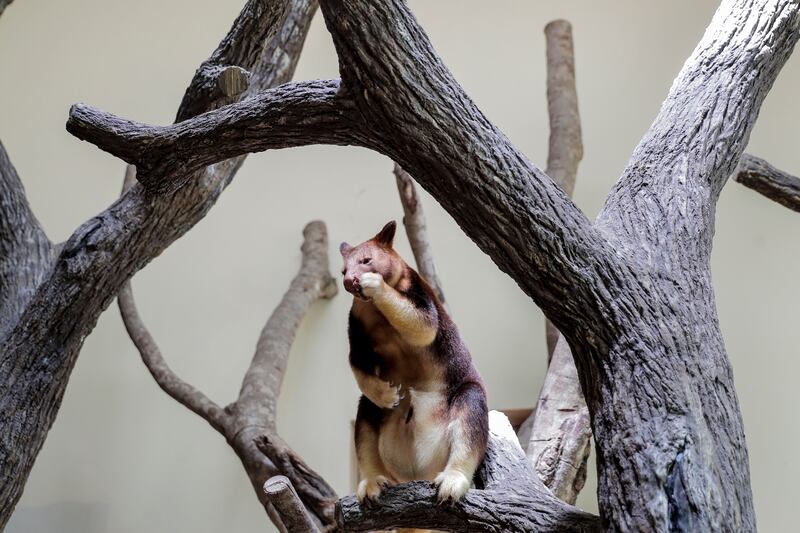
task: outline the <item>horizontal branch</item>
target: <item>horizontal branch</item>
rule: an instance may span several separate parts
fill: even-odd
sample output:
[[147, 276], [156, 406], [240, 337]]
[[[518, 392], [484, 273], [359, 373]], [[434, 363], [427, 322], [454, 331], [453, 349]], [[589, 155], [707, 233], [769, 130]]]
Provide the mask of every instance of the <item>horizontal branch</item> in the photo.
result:
[[359, 134], [358, 116], [348, 101], [337, 95], [339, 83], [336, 79], [286, 84], [234, 104], [223, 107], [170, 126], [151, 126], [120, 118], [83, 104], [72, 106], [66, 129], [78, 138], [85, 140], [137, 167], [137, 178], [148, 190], [160, 192], [175, 190], [188, 181], [194, 172], [219, 161], [253, 152], [312, 144], [358, 144], [362, 138]]
[[515, 532], [593, 532], [602, 530], [599, 518], [558, 500], [541, 484], [522, 451], [507, 418], [494, 410], [490, 415], [490, 439], [484, 463], [476, 475], [476, 488], [470, 489], [461, 501], [439, 504], [435, 484], [423, 480], [385, 488], [376, 502], [362, 506], [354, 495], [343, 498], [337, 506], [337, 522], [344, 531], [366, 531], [399, 528], [426, 528], [450, 531]]
[[764, 160], [748, 154], [744, 154], [741, 159], [739, 165], [733, 175], [735, 181], [790, 209], [800, 212], [800, 178], [784, 172], [774, 167]]

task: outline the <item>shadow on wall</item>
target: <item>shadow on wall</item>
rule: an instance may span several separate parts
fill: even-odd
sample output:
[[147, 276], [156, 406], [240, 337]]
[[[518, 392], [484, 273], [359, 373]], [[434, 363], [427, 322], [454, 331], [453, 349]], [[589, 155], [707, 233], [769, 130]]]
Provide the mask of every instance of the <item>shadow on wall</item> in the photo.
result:
[[69, 533], [107, 533], [108, 527], [109, 507], [107, 503], [92, 503], [60, 502], [41, 506], [19, 506], [11, 517], [5, 531], [7, 533], [50, 533], [54, 532]]

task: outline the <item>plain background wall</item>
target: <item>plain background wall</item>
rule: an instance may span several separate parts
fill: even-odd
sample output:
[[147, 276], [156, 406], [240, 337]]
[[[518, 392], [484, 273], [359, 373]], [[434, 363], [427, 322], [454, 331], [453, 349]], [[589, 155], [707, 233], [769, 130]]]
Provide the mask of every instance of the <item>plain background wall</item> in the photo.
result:
[[[244, 0], [217, 1], [16, 0], [0, 19], [0, 136], [21, 175], [34, 209], [53, 241], [64, 241], [78, 224], [105, 208], [117, 196], [124, 170], [121, 162], [65, 133], [64, 125], [70, 104], [81, 101], [148, 123], [170, 123], [190, 76], [228, 29]], [[338, 241], [363, 241], [389, 219], [402, 217], [388, 159], [362, 149], [313, 147], [252, 155], [209, 216], [138, 275], [133, 282], [142, 313], [177, 373], [224, 405], [235, 397], [260, 329], [298, 268], [302, 226], [315, 217], [328, 222], [333, 273], [339, 272]], [[8, 532], [20, 532], [271, 531], [234, 454], [209, 426], [158, 390], [124, 332], [114, 304], [85, 343], [57, 419], [41, 453]], [[715, 1], [505, 1], [414, 0], [411, 5], [449, 67], [481, 107], [535, 163], [545, 166], [547, 141], [543, 26], [554, 17], [573, 22], [585, 152], [576, 191], [577, 203], [593, 218], [717, 7]], [[732, 182], [720, 198], [713, 264], [721, 323], [734, 369], [749, 445], [754, 496], [761, 531], [788, 531], [798, 497], [800, 417], [796, 413], [799, 332], [797, 317], [800, 216]], [[534, 304], [481, 253], [432, 199], [425, 202], [437, 264], [454, 314], [487, 383], [492, 408], [533, 406], [545, 371], [543, 317]], [[346, 294], [315, 306], [305, 320], [293, 350], [280, 404], [279, 425], [282, 436], [342, 494], [349, 486], [349, 422], [354, 416], [357, 391], [346, 362]], [[800, 57], [789, 62], [767, 100], [748, 149], [781, 167], [800, 174], [798, 140]], [[337, 61], [320, 16], [315, 21], [297, 72], [297, 79], [337, 76]], [[595, 511], [594, 475], [579, 504]], [[406, 239], [398, 238], [399, 250], [408, 255]]]

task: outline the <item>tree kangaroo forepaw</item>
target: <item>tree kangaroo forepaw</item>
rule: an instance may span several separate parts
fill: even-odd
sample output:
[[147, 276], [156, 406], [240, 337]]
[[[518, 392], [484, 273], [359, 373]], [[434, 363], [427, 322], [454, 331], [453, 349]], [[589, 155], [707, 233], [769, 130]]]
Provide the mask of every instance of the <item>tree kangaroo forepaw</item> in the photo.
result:
[[392, 484], [390, 480], [384, 476], [380, 475], [363, 479], [359, 483], [356, 493], [358, 500], [362, 503], [373, 501], [378, 498], [383, 488]]
[[381, 274], [370, 272], [363, 274], [360, 279], [362, 294], [368, 298], [373, 298], [376, 294], [380, 292], [384, 284], [384, 280]]
[[377, 379], [372, 383], [369, 391], [363, 391], [366, 396], [376, 405], [385, 409], [391, 409], [398, 406], [404, 395], [401, 393], [402, 385], [398, 385], [382, 380]]
[[456, 501], [463, 497], [469, 489], [471, 485], [471, 480], [461, 472], [456, 470], [446, 470], [439, 473], [436, 477], [434, 481], [438, 488], [438, 498], [439, 502], [452, 501]]

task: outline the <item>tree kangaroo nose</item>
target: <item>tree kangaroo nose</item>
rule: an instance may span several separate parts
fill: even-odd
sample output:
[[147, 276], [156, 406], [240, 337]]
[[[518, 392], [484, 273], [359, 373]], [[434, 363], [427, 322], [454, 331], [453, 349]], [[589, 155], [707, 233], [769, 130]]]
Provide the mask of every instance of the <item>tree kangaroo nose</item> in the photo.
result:
[[344, 277], [344, 283], [345, 289], [349, 292], [357, 291], [359, 289], [360, 283], [358, 278], [354, 276]]

